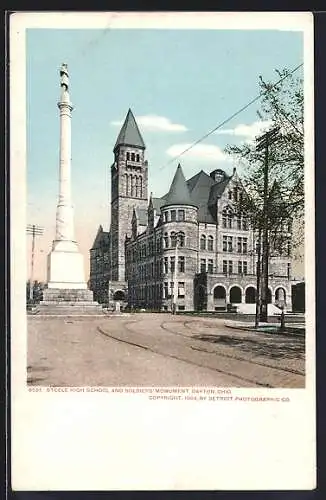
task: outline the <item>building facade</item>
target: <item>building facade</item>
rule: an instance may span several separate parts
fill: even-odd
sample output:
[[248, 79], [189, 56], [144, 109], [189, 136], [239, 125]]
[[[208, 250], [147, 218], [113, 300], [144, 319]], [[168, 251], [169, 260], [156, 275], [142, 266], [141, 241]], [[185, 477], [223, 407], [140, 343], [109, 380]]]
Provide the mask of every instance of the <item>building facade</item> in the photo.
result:
[[[168, 311], [175, 307], [177, 311], [205, 310], [210, 311], [227, 310], [230, 305], [236, 305], [239, 311], [254, 312], [256, 293], [257, 239], [245, 213], [238, 214], [244, 190], [236, 170], [230, 175], [218, 168], [207, 174], [202, 170], [186, 181], [181, 166], [177, 168], [168, 193], [159, 199], [151, 195], [148, 201], [148, 164], [145, 158], [145, 145], [133, 115], [130, 109], [114, 147], [114, 162], [111, 168], [111, 226], [109, 234], [99, 230], [91, 251], [91, 264], [90, 285], [94, 293], [109, 300], [124, 300], [129, 307]], [[286, 226], [282, 232], [282, 243], [272, 249], [269, 265], [269, 302], [276, 305], [285, 304], [290, 308], [291, 300], [291, 228]]]
[[[211, 311], [227, 310], [229, 305], [236, 305], [239, 311], [254, 312], [257, 280], [256, 271], [257, 262], [256, 237], [245, 214], [239, 215], [236, 212], [243, 189], [236, 171], [230, 176], [220, 169], [213, 170], [209, 175], [202, 171], [187, 181], [179, 164], [168, 194], [159, 199], [151, 198], [149, 203], [147, 220], [142, 220], [140, 226], [135, 212], [132, 223], [132, 235], [126, 239], [126, 266], [128, 285], [128, 302], [131, 307], [147, 307], [159, 310], [169, 311], [175, 306], [178, 311], [204, 310]], [[282, 247], [275, 248], [269, 262], [269, 293], [268, 302], [276, 305], [291, 304], [291, 267], [290, 228], [284, 227], [282, 242]]]

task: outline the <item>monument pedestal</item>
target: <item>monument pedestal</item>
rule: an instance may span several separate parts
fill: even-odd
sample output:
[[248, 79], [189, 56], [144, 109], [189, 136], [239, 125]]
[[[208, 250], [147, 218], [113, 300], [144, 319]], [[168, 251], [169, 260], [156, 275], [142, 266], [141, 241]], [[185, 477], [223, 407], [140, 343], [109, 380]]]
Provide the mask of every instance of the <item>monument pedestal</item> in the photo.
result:
[[48, 289], [87, 289], [87, 285], [84, 279], [84, 270], [83, 257], [79, 250], [76, 242], [70, 241], [53, 241], [53, 247], [51, 252], [48, 256]]
[[39, 310], [39, 314], [60, 315], [75, 315], [102, 314], [102, 306], [93, 300], [93, 292], [88, 289], [84, 277], [83, 255], [78, 250], [77, 242], [66, 240], [54, 240], [52, 250], [48, 256], [48, 288], [43, 291], [43, 299], [40, 303]]

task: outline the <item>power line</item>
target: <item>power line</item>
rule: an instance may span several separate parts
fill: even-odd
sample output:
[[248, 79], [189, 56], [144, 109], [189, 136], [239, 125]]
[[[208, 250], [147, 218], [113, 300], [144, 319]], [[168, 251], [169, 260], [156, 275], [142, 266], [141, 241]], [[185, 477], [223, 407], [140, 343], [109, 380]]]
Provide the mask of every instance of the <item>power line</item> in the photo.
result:
[[[214, 128], [193, 143], [178, 155], [173, 158], [160, 168], [159, 170], [161, 170], [178, 159], [195, 146], [201, 142], [223, 126], [237, 116], [267, 93], [267, 89], [259, 94], [245, 105], [237, 111], [220, 123]], [[274, 88], [291, 75], [303, 66], [303, 63], [302, 63], [296, 67], [281, 78], [270, 87], [270, 89]]]

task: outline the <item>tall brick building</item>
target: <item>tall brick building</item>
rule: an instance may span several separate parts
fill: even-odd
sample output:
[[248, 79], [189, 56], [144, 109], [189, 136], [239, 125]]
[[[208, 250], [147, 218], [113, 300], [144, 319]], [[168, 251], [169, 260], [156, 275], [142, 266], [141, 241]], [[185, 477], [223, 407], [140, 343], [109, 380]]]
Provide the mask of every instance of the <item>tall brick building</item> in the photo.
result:
[[113, 149], [114, 161], [111, 167], [111, 219], [110, 232], [105, 232], [101, 225], [90, 252], [90, 286], [97, 300], [104, 301], [108, 299], [124, 301], [127, 297], [127, 285], [125, 277], [125, 238], [131, 231], [131, 222], [134, 209], [146, 210], [148, 203], [148, 164], [145, 158], [145, 145], [131, 109], [129, 109]]
[[[110, 298], [122, 300], [124, 293], [130, 307], [151, 308], [161, 310], [171, 310], [173, 306], [178, 310], [225, 310], [230, 303], [248, 311], [254, 306], [256, 293], [256, 236], [244, 214], [238, 215], [236, 209], [243, 194], [241, 181], [235, 169], [231, 175], [218, 168], [207, 174], [202, 170], [186, 181], [181, 166], [177, 168], [168, 193], [161, 198], [147, 197], [148, 165], [144, 157], [145, 145], [130, 109], [114, 148], [115, 161], [111, 168], [111, 227], [110, 234], [100, 229], [91, 251], [91, 286], [97, 298], [97, 290], [111, 290]], [[284, 226], [282, 244], [273, 249], [269, 264], [269, 302], [277, 304], [284, 299], [287, 305], [291, 305], [291, 229]]]

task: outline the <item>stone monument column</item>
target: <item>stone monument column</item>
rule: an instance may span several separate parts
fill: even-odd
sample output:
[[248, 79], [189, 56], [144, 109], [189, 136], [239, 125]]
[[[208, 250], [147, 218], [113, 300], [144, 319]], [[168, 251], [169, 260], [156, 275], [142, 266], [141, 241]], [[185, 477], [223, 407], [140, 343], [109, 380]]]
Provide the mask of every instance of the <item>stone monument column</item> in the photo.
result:
[[58, 105], [60, 117], [60, 150], [59, 173], [59, 191], [56, 215], [56, 229], [55, 240], [53, 241], [52, 250], [48, 256], [48, 289], [86, 289], [87, 285], [85, 281], [83, 256], [79, 251], [74, 236], [73, 208], [71, 194], [71, 114], [73, 107], [70, 100], [69, 89], [69, 78], [68, 69], [66, 64], [62, 64], [60, 71], [60, 84], [61, 90]]

